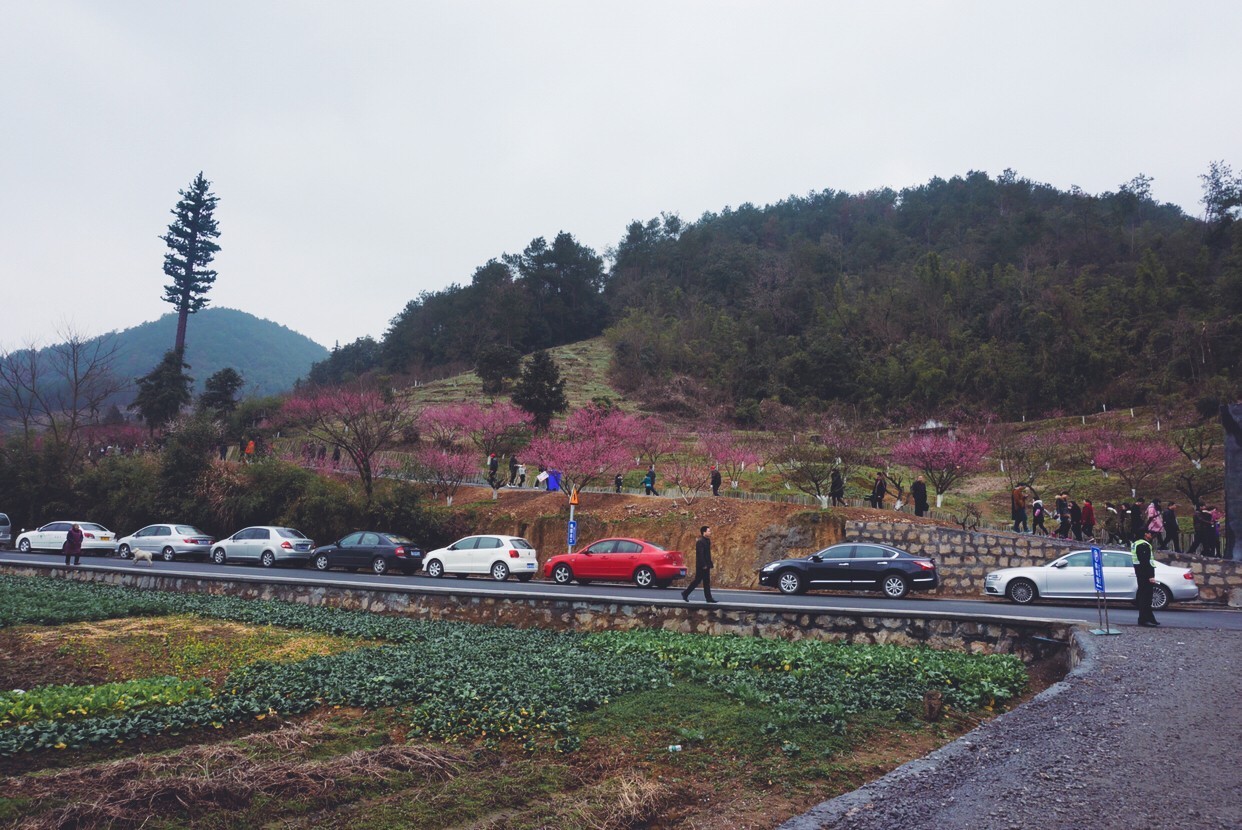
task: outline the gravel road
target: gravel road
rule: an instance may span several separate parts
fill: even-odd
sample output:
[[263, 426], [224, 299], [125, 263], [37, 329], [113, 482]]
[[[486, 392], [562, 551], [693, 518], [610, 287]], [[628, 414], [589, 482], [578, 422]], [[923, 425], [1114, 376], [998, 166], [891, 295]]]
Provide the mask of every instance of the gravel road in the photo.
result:
[[1085, 659], [1072, 674], [1022, 707], [993, 720], [951, 744], [856, 791], [827, 802], [781, 825], [779, 830], [1011, 830], [1135, 830], [1175, 828], [1210, 830], [1242, 828], [1242, 722], [1237, 701], [1242, 689], [1242, 632], [1175, 628], [1146, 629], [1124, 625], [1121, 635], [1101, 637], [1082, 632]]

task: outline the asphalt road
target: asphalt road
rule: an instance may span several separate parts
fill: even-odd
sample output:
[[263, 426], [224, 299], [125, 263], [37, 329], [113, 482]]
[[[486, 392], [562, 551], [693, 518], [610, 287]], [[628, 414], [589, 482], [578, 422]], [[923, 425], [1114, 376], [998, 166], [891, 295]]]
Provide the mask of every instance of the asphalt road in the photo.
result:
[[[681, 603], [676, 585], [666, 589], [642, 589], [626, 584], [593, 583], [589, 586], [562, 586], [540, 581], [520, 583], [515, 580], [497, 582], [485, 577], [431, 579], [422, 575], [378, 575], [340, 571], [319, 572], [311, 569], [291, 567], [264, 568], [183, 561], [168, 563], [159, 560], [150, 566], [114, 557], [82, 557], [82, 567], [127, 571], [216, 576], [231, 575], [278, 582], [329, 583], [353, 588], [406, 586], [433, 592], [457, 592], [500, 593], [520, 596], [600, 599], [629, 603]], [[894, 602], [874, 594], [813, 593], [791, 598], [769, 590], [739, 590], [717, 589], [712, 593], [726, 607], [731, 604], [789, 610], [824, 609], [942, 613], [1030, 619], [1034, 617], [1097, 624], [1097, 612], [1094, 602], [1056, 604], [1039, 602], [1025, 607], [995, 599], [925, 598], [915, 595]], [[1165, 627], [1242, 631], [1242, 610], [1175, 605], [1157, 615]], [[63, 564], [60, 554], [0, 552], [0, 563], [27, 564], [34, 562]], [[1137, 612], [1129, 602], [1114, 602], [1109, 605], [1109, 624], [1132, 626], [1137, 625]]]

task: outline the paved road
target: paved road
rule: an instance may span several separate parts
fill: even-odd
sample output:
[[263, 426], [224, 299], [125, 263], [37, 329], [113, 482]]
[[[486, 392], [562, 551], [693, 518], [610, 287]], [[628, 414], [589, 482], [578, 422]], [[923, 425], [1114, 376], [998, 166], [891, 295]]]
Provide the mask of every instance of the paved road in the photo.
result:
[[[496, 582], [484, 577], [434, 579], [425, 576], [383, 575], [340, 571], [320, 572], [308, 569], [281, 567], [267, 570], [257, 567], [179, 561], [174, 563], [156, 562], [152, 567], [113, 557], [83, 557], [83, 567], [126, 571], [218, 576], [223, 574], [290, 582], [325, 582], [348, 587], [389, 587], [403, 585], [430, 591], [466, 591], [546, 597], [603, 599], [634, 603], [681, 602], [676, 589], [642, 589], [626, 584], [602, 584], [561, 586], [539, 581], [524, 584], [516, 581]], [[774, 591], [717, 589], [713, 592], [722, 603], [785, 609], [830, 609], [946, 613], [1078, 621], [1096, 625], [1097, 615], [1094, 603], [1062, 604], [1040, 603], [1021, 607], [1001, 600], [909, 597], [895, 602], [872, 594], [836, 594], [818, 593], [789, 598]], [[1176, 605], [1160, 614], [1161, 622], [1169, 627], [1218, 629], [1242, 631], [1242, 611], [1222, 608], [1202, 608]], [[64, 561], [58, 554], [0, 552], [0, 562], [18, 564], [37, 562], [56, 564]], [[1111, 625], [1137, 625], [1137, 612], [1129, 602], [1113, 602], [1108, 609]]]

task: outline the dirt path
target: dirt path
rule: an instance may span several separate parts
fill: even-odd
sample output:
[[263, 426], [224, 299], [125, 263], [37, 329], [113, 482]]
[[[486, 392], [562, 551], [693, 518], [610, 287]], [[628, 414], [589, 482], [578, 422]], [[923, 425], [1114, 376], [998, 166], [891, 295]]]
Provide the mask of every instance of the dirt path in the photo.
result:
[[959, 740], [859, 790], [826, 803], [780, 826], [780, 830], [974, 830], [981, 827], [1022, 830], [1139, 830], [1174, 827], [1213, 830], [1242, 827], [1242, 774], [1236, 756], [1242, 741], [1242, 719], [1236, 714], [1236, 696], [1242, 685], [1242, 632], [1125, 627], [1120, 637], [1088, 637], [1088, 659], [1062, 683], [1053, 686], [1030, 703], [983, 726]]

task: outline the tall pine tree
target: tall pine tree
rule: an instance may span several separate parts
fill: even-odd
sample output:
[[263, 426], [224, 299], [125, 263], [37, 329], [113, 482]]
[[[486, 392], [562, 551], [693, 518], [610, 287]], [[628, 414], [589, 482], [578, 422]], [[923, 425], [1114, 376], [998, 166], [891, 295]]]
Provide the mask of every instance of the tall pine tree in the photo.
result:
[[567, 410], [568, 401], [564, 391], [565, 383], [555, 362], [546, 350], [539, 350], [532, 354], [523, 368], [513, 391], [512, 399], [515, 404], [532, 415], [537, 429], [542, 432], [547, 429], [554, 414]]
[[219, 198], [210, 192], [211, 183], [200, 172], [187, 190], [179, 191], [180, 200], [172, 211], [175, 219], [162, 239], [171, 250], [165, 255], [164, 273], [172, 279], [172, 284], [165, 286], [164, 300], [175, 306], [179, 315], [174, 349], [179, 356], [184, 357], [187, 322], [189, 315], [198, 311], [207, 305], [206, 295], [217, 277], [217, 271], [207, 268], [220, 248], [214, 241], [220, 235], [213, 213]]

